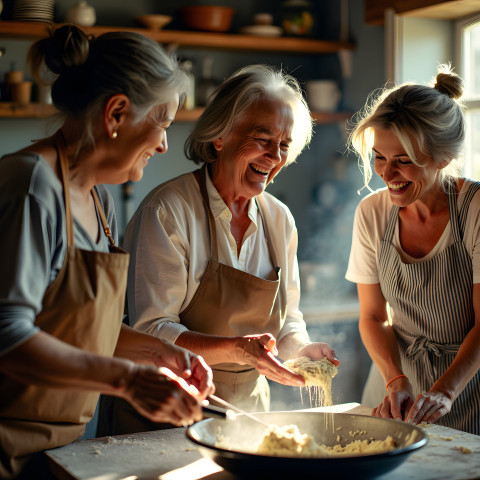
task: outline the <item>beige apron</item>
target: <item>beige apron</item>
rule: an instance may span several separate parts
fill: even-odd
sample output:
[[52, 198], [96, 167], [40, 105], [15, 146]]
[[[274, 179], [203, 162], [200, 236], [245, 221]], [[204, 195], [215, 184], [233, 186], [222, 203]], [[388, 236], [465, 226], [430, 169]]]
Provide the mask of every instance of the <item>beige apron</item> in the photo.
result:
[[[73, 221], [70, 205], [68, 167], [63, 136], [59, 130], [55, 137], [61, 168], [64, 192], [68, 245], [63, 267], [54, 281], [48, 288], [43, 299], [42, 308], [34, 323], [42, 330], [69, 344], [90, 352], [107, 356], [113, 355], [121, 327], [128, 268], [129, 254], [114, 246], [104, 214], [94, 189], [92, 193], [105, 230], [110, 240], [110, 253], [81, 250], [74, 247]], [[18, 473], [31, 454], [73, 442], [84, 433], [86, 423], [93, 417], [99, 394], [93, 392], [65, 391], [21, 384], [8, 377], [0, 375], [0, 478], [7, 478]]]
[[[190, 330], [206, 334], [230, 337], [261, 333], [270, 333], [276, 338], [285, 321], [286, 302], [284, 296], [284, 287], [281, 283], [281, 272], [279, 267], [273, 269], [267, 280], [218, 262], [218, 252], [215, 220], [211, 211], [206, 186], [206, 168], [201, 168], [199, 185], [208, 216], [210, 236], [211, 257], [196, 293], [187, 307], [180, 315], [181, 323]], [[234, 363], [223, 363], [212, 366], [213, 378], [218, 396], [242, 408], [252, 411], [269, 410], [270, 397], [267, 379], [255, 369], [247, 365], [241, 365]], [[262, 220], [273, 266], [278, 265], [271, 243], [267, 225], [263, 218], [259, 202], [259, 215]]]

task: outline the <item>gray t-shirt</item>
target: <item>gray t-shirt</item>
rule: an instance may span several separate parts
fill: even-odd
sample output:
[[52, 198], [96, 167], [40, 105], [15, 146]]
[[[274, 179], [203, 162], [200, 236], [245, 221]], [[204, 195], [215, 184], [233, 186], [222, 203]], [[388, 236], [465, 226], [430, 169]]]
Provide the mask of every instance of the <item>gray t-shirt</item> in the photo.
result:
[[[14, 348], [35, 334], [39, 330], [34, 324], [36, 316], [41, 310], [43, 297], [46, 290], [56, 277], [63, 264], [67, 243], [65, 210], [62, 186], [55, 173], [42, 156], [32, 152], [22, 152], [5, 156], [0, 159], [0, 355]], [[103, 233], [100, 238], [97, 244], [74, 218], [74, 232], [75, 246], [84, 250], [108, 251], [108, 239]], [[113, 199], [105, 187], [99, 186], [96, 190], [116, 244], [118, 234]]]

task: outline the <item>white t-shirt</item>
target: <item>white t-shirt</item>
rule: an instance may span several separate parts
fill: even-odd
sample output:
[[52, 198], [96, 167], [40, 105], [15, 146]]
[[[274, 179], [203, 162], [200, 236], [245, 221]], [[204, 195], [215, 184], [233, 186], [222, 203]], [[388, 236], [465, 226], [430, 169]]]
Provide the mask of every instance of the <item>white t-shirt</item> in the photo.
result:
[[[150, 192], [138, 208], [126, 229], [124, 247], [131, 255], [127, 288], [129, 323], [136, 328], [156, 336], [175, 342], [179, 335], [188, 329], [180, 323], [179, 314], [188, 306], [199, 286], [210, 257], [210, 236], [205, 207], [197, 181], [191, 172], [160, 185]], [[297, 255], [297, 231], [292, 214], [285, 205], [268, 193], [264, 193], [255, 199], [262, 204], [263, 221], [267, 223], [270, 236], [281, 269], [282, 280], [286, 282], [287, 304], [286, 320], [278, 337], [278, 341], [290, 333], [302, 333], [308, 339], [303, 315], [299, 309], [300, 289]], [[236, 242], [230, 230], [231, 212], [207, 175], [207, 189], [211, 210], [216, 223], [219, 262], [264, 279], [272, 272], [272, 264], [256, 202], [251, 200], [248, 215], [252, 221], [245, 234], [240, 254], [237, 258]]]
[[[350, 281], [359, 284], [374, 284], [379, 283], [378, 272], [378, 256], [392, 205], [387, 188], [382, 188], [370, 194], [361, 201], [356, 210], [353, 231], [352, 244], [348, 266], [345, 278]], [[472, 260], [473, 270], [473, 283], [480, 283], [480, 191], [477, 191], [472, 200], [468, 211], [463, 240], [466, 248]], [[400, 244], [398, 222], [397, 220], [392, 243], [398, 252], [404, 263], [414, 263], [426, 261], [454, 243], [450, 220], [435, 247], [426, 256], [419, 258], [412, 257], [403, 250]], [[472, 182], [466, 179], [456, 201], [459, 210], [463, 202], [464, 196]]]

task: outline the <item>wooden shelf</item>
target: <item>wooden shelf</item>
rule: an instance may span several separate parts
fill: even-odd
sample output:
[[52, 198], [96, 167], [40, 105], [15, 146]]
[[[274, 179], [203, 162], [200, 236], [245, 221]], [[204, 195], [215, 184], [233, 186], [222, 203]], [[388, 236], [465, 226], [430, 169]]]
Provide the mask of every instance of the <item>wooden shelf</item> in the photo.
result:
[[[161, 31], [156, 31], [140, 28], [130, 28], [99, 26], [82, 27], [87, 34], [98, 35], [108, 32], [119, 31], [127, 31], [141, 33], [160, 43], [176, 47], [180, 46], [198, 48], [210, 48], [219, 50], [250, 51], [264, 51], [288, 53], [292, 54], [297, 53], [317, 54], [334, 53], [345, 49], [350, 50], [354, 48], [354, 44], [347, 42], [326, 41], [313, 39], [286, 37], [264, 37], [236, 34], [165, 30]], [[45, 36], [50, 24], [38, 22], [26, 22], [0, 21], [0, 38], [20, 39], [37, 39]], [[53, 115], [56, 111], [52, 105], [35, 103], [27, 105], [21, 105], [9, 102], [0, 102], [0, 117], [25, 118], [45, 118]], [[312, 116], [316, 124], [324, 124], [342, 122], [351, 117], [351, 113], [338, 112], [332, 113], [312, 112]], [[180, 110], [175, 118], [177, 122], [191, 122], [196, 120], [201, 114], [204, 109], [196, 108], [192, 110]]]
[[[333, 41], [288, 37], [263, 37], [237, 34], [166, 30], [156, 31], [140, 28], [130, 28], [102, 26], [81, 27], [88, 34], [99, 35], [103, 33], [115, 31], [127, 31], [141, 33], [160, 43], [175, 46], [198, 48], [208, 48], [220, 50], [255, 51], [264, 51], [288, 53], [299, 53], [316, 54], [333, 53], [343, 50], [354, 50], [354, 44], [349, 42]], [[26, 22], [0, 21], [0, 38], [25, 39], [36, 39], [45, 35], [49, 24], [37, 22]]]
[[15, 118], [42, 118], [49, 117], [55, 114], [56, 110], [54, 106], [50, 104], [34, 103], [30, 103], [26, 105], [10, 102], [0, 102], [0, 118], [4, 118], [8, 117]]
[[[0, 118], [46, 118], [54, 115], [57, 111], [53, 105], [32, 102], [26, 105], [10, 102], [0, 102]], [[327, 124], [344, 122], [353, 115], [348, 112], [335, 112], [331, 113], [321, 112], [312, 112], [312, 118], [316, 124]], [[203, 111], [203, 108], [196, 108], [189, 110], [180, 109], [175, 118], [175, 122], [192, 122], [196, 121]]]

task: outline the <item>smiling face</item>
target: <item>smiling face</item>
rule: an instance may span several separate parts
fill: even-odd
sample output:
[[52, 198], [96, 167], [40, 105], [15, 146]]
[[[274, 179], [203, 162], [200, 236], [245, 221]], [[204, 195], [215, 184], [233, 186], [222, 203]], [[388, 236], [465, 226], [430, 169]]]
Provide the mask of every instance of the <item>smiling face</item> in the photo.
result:
[[294, 120], [291, 107], [280, 99], [263, 99], [251, 105], [238, 121], [227, 136], [214, 142], [218, 155], [217, 160], [212, 167], [213, 174], [212, 179], [222, 198], [231, 200], [242, 199], [250, 199], [262, 193], [268, 184], [278, 173], [286, 163]]
[[414, 164], [397, 137], [392, 130], [376, 128], [375, 132], [373, 149], [375, 154], [374, 167], [375, 171], [387, 185], [392, 202], [399, 207], [404, 207], [411, 204], [417, 200], [425, 201], [438, 193], [439, 185], [438, 179], [440, 170], [435, 164], [431, 157], [421, 153], [418, 148], [415, 148], [415, 155], [422, 167]]
[[166, 131], [173, 121], [179, 105], [179, 98], [176, 94], [173, 99], [167, 103], [153, 107], [144, 119], [136, 123], [130, 122], [119, 129], [118, 136], [113, 142], [118, 153], [116, 159], [116, 164], [118, 175], [121, 179], [117, 183], [122, 183], [128, 180], [136, 182], [140, 180], [143, 176], [143, 170], [148, 163], [148, 160], [156, 153], [164, 153], [168, 150], [167, 135]]

